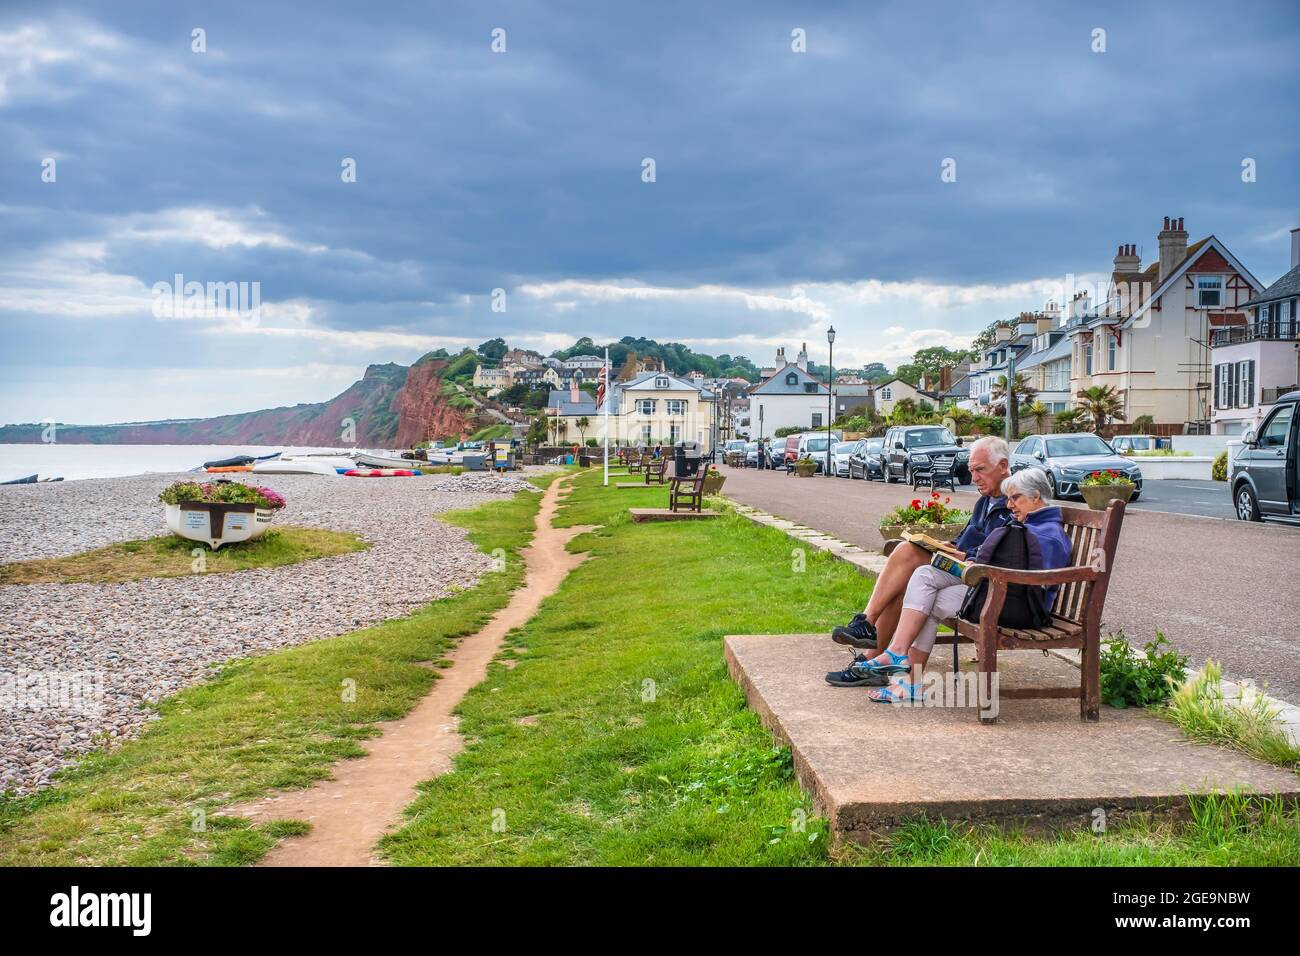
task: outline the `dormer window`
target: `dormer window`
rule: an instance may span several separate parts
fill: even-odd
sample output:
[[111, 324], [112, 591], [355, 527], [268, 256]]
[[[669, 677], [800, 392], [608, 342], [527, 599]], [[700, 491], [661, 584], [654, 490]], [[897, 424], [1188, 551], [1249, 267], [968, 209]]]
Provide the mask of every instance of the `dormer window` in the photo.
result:
[[817, 384], [814, 382], [808, 382], [804, 383], [805, 393], [816, 393], [817, 388]]
[[661, 376], [655, 379], [655, 388], [665, 389], [669, 387], [669, 377]]
[[1196, 280], [1197, 308], [1218, 308], [1222, 306], [1224, 281], [1222, 276], [1198, 276]]
[[794, 386], [798, 384], [798, 378], [797, 374], [792, 372], [787, 374], [785, 378], [785, 381], [788, 386]]

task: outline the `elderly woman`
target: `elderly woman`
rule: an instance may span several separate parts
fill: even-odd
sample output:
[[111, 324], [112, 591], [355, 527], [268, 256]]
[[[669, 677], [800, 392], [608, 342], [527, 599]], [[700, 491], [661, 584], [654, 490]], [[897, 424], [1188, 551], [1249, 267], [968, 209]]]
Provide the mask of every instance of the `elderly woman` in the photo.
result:
[[[905, 674], [915, 669], [915, 681], [900, 680], [897, 688], [881, 688], [868, 694], [873, 701], [887, 703], [918, 694], [919, 675], [933, 649], [940, 621], [957, 615], [967, 592], [967, 586], [948, 572], [927, 564], [913, 571], [903, 601], [903, 611], [888, 648], [875, 658], [858, 657], [846, 671], [826, 675], [829, 682], [838, 683], [831, 678], [853, 676], [853, 683], [863, 683], [865, 678], [875, 678], [872, 683], [884, 684], [890, 675]], [[1030, 553], [1041, 557], [1029, 570], [1044, 570], [1065, 567], [1070, 563], [1071, 545], [1063, 530], [1060, 509], [1050, 504], [1052, 493], [1051, 483], [1042, 469], [1032, 468], [1014, 473], [1003, 481], [1001, 490], [1015, 518], [1036, 540], [1037, 548], [1030, 548]], [[988, 563], [997, 544], [994, 537], [984, 543], [973, 559], [973, 563]], [[1050, 607], [1055, 595], [1055, 588], [1045, 588], [1044, 603]]]

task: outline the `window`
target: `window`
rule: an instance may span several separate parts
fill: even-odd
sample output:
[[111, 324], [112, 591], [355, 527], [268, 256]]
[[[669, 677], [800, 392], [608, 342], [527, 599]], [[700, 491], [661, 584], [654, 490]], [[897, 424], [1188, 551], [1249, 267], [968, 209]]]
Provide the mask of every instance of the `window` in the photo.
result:
[[675, 423], [670, 426], [670, 444], [675, 444], [681, 440], [681, 426]]
[[638, 409], [641, 415], [654, 415], [656, 400], [648, 399], [643, 399], [638, 402]]
[[814, 430], [822, 427], [822, 421], [823, 417], [821, 413], [813, 413], [811, 426]]
[[1215, 389], [1215, 407], [1221, 409], [1229, 407], [1229, 400], [1231, 393], [1232, 367], [1231, 363], [1223, 363], [1216, 366]]
[[813, 382], [805, 382], [804, 387], [805, 393], [815, 394], [817, 390], [817, 383]]
[[798, 383], [798, 377], [796, 373], [791, 372], [786, 375], [785, 381], [788, 386], [796, 386]]
[[642, 428], [642, 443], [649, 446], [652, 442], [652, 433], [650, 425], [644, 425]]
[[892, 388], [889, 386], [884, 386], [880, 392], [880, 397], [882, 401], [892, 401]]
[[1090, 342], [1085, 345], [1085, 360], [1086, 374], [1090, 376], [1093, 374], [1093, 344]]
[[1107, 337], [1107, 361], [1108, 371], [1115, 371], [1117, 366], [1117, 338], [1114, 334]]
[[1196, 283], [1197, 307], [1206, 308], [1217, 308], [1222, 305], [1224, 281], [1222, 276], [1197, 276]]
[[1030, 438], [1026, 438], [1016, 447], [1015, 452], [1017, 454], [1032, 454], [1032, 450], [1036, 439]]
[[1290, 428], [1294, 406], [1289, 404], [1279, 409], [1265, 425], [1261, 431], [1257, 441], [1260, 446], [1276, 448], [1285, 446]]
[[1272, 337], [1274, 330], [1273, 316], [1269, 304], [1265, 304], [1258, 307], [1257, 314], [1257, 322], [1259, 337], [1266, 338]]
[[665, 389], [669, 387], [669, 379], [666, 377], [657, 377], [655, 380], [655, 387], [658, 388]]
[[1236, 371], [1237, 387], [1235, 403], [1237, 407], [1248, 408], [1254, 405], [1254, 360], [1249, 360], [1236, 362]]

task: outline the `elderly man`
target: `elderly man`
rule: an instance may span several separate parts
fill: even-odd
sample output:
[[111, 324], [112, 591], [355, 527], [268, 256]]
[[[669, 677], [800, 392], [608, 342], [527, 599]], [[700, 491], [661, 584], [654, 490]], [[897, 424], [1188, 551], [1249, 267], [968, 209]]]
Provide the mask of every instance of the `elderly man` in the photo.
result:
[[[833, 641], [859, 648], [884, 648], [888, 646], [903, 610], [903, 599], [914, 570], [929, 566], [932, 556], [929, 550], [904, 542], [894, 550], [877, 580], [867, 607], [846, 626], [836, 627], [832, 633]], [[975, 441], [971, 448], [969, 467], [973, 481], [980, 495], [967, 526], [953, 544], [960, 558], [974, 554], [991, 531], [1010, 522], [1013, 516], [1000, 492], [1003, 481], [1010, 475], [1009, 450], [1006, 442], [1000, 438], [988, 436]], [[852, 680], [851, 685], [865, 683], [865, 677]]]

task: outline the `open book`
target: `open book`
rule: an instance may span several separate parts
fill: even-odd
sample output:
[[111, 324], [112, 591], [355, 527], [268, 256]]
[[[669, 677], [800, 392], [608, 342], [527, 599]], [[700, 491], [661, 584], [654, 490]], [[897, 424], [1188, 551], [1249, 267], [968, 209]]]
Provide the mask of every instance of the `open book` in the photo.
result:
[[968, 564], [947, 553], [935, 551], [931, 560], [931, 566], [948, 573], [960, 580]]
[[958, 550], [951, 542], [941, 541], [923, 533], [903, 531], [901, 535], [901, 539], [933, 552], [950, 554]]

